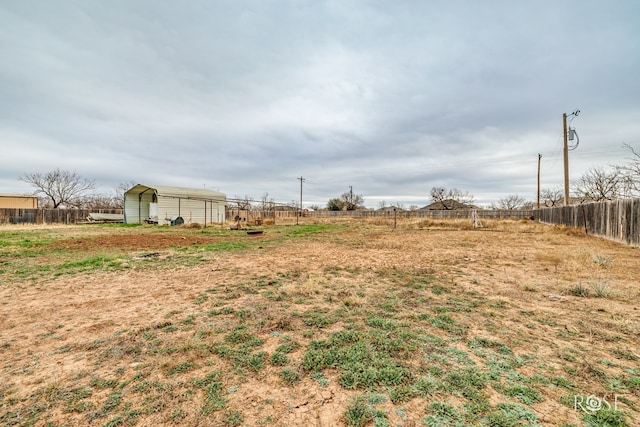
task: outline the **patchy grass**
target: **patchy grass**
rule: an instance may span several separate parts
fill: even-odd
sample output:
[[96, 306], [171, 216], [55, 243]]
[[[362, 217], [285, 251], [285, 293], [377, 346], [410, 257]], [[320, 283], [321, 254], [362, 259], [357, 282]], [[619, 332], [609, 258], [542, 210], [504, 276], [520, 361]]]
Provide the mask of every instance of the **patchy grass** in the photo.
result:
[[[400, 222], [395, 230], [383, 221], [376, 223], [311, 224], [265, 227], [261, 237], [215, 228], [86, 226], [27, 229], [0, 226], [0, 350], [1, 358], [0, 424], [7, 425], [295, 425], [392, 426], [402, 425], [537, 426], [635, 426], [640, 420], [639, 319], [636, 307], [639, 264], [637, 250], [558, 228], [525, 222], [485, 221], [481, 230], [459, 221]], [[616, 406], [587, 413], [575, 408], [575, 396], [615, 400]]]

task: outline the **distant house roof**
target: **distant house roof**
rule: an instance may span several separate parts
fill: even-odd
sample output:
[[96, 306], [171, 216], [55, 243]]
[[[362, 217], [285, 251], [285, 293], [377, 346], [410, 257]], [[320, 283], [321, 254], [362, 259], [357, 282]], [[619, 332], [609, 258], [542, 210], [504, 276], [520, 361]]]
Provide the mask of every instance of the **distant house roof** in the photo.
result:
[[137, 184], [137, 185], [128, 190], [127, 193], [136, 194], [145, 192], [150, 190], [154, 190], [158, 196], [188, 199], [215, 200], [225, 200], [227, 196], [223, 193], [207, 189], [180, 187], [157, 185]]
[[406, 211], [404, 210], [406, 209], [395, 206], [386, 206], [376, 210], [376, 211], [381, 212], [385, 212], [392, 211], [390, 212], [397, 211]]
[[424, 207], [420, 208], [420, 210], [454, 210], [477, 209], [481, 209], [474, 205], [461, 203], [461, 202], [451, 199], [447, 199], [447, 200], [435, 202], [431, 204]]
[[299, 209], [299, 208], [295, 206], [281, 205], [276, 208], [277, 211], [298, 211]]

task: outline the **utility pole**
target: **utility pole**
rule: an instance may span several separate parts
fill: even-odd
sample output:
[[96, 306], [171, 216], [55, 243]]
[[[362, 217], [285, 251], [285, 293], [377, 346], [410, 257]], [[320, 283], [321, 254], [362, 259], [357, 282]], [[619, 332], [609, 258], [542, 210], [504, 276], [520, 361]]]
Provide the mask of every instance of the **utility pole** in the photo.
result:
[[301, 176], [296, 179], [300, 180], [300, 209], [299, 214], [296, 218], [296, 224], [299, 224], [299, 216], [303, 215], [302, 214], [302, 210], [303, 192], [303, 183], [305, 179]]
[[[564, 157], [564, 204], [565, 206], [569, 205], [569, 168], [568, 151], [569, 153], [568, 141], [567, 114], [563, 112], [563, 131], [564, 145], [563, 149]], [[580, 110], [576, 108], [576, 110], [568, 116], [576, 117], [580, 114]], [[574, 145], [571, 149], [575, 149], [578, 145]], [[569, 129], [573, 132], [575, 130]], [[571, 139], [573, 140], [573, 136]]]
[[397, 207], [395, 207], [393, 208], [394, 214], [394, 227], [392, 228], [396, 229], [397, 217]]
[[350, 188], [350, 192], [349, 203], [352, 208], [354, 204], [353, 203], [353, 190], [351, 185]]
[[567, 206], [569, 205], [569, 175], [568, 150], [568, 146], [567, 123], [567, 117], [566, 113], [563, 113], [563, 133], [564, 143], [563, 147], [564, 163], [564, 205]]
[[538, 152], [538, 160], [537, 179], [537, 208], [540, 209], [540, 167], [542, 155]]

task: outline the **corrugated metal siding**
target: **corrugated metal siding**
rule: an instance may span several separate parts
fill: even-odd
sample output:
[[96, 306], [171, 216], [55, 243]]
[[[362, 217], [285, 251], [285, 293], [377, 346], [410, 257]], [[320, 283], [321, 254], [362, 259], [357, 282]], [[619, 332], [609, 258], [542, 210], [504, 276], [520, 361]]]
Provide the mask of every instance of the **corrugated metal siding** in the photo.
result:
[[38, 201], [37, 197], [31, 196], [12, 195], [8, 195], [0, 194], [0, 208], [15, 209], [38, 209]]
[[125, 197], [124, 211], [125, 217], [125, 223], [130, 224], [142, 223], [149, 218], [149, 203], [152, 203], [153, 192], [154, 191], [150, 190], [142, 194], [141, 200], [139, 193], [132, 193], [126, 192]]
[[[226, 195], [212, 190], [162, 186], [150, 186], [139, 184], [128, 191], [125, 196], [125, 223], [139, 223], [149, 218], [149, 205], [153, 200], [153, 193], [157, 193], [158, 213], [158, 224], [163, 225], [169, 224], [179, 216], [183, 218], [185, 223], [198, 223], [202, 224], [221, 223], [225, 221], [225, 215]], [[139, 203], [139, 196], [142, 192], [142, 197]]]
[[215, 191], [204, 189], [164, 186], [146, 186], [155, 189], [159, 196], [174, 197], [178, 197], [186, 199], [216, 200], [226, 201], [226, 194]]
[[214, 201], [184, 199], [176, 197], [165, 197], [158, 195], [158, 224], [168, 224], [179, 216], [182, 217], [185, 223], [198, 223], [203, 224], [224, 222], [225, 203]]

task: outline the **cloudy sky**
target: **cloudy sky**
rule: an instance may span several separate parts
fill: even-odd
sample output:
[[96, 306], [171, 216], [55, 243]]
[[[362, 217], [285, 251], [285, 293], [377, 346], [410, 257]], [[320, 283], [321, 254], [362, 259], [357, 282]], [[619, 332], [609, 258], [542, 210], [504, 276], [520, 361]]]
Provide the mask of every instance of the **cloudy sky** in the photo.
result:
[[572, 181], [591, 167], [623, 163], [628, 156], [623, 143], [640, 148], [640, 3], [636, 0], [490, 1], [208, 0], [197, 1], [115, 0], [0, 1], [0, 8], [0, 193], [32, 193], [32, 187], [17, 179], [25, 173], [70, 170], [97, 182], [98, 192], [113, 193], [120, 182], [215, 188], [232, 196], [259, 198], [265, 193], [280, 203], [299, 199], [300, 177], [304, 176], [304, 204], [322, 204], [352, 188], [372, 208], [381, 202], [426, 205], [432, 186], [454, 187], [474, 194], [477, 204], [487, 205], [511, 194], [535, 200], [538, 153], [542, 154], [542, 188], [563, 185], [562, 114], [582, 110], [572, 122], [580, 137], [580, 146], [569, 154]]

